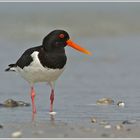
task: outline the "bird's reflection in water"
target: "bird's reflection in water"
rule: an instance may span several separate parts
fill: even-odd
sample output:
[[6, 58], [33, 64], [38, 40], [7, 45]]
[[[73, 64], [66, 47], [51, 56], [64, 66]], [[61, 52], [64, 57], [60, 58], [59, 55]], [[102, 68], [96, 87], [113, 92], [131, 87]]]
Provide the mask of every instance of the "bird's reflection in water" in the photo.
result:
[[[51, 124], [55, 125], [55, 115], [53, 114], [49, 114], [50, 118], [50, 120]], [[37, 119], [36, 113], [32, 113], [32, 122], [35, 123], [36, 121], [36, 117]]]
[[50, 121], [52, 125], [56, 125], [55, 122], [55, 115], [50, 114]]
[[36, 113], [32, 112], [32, 121], [33, 123], [36, 119]]

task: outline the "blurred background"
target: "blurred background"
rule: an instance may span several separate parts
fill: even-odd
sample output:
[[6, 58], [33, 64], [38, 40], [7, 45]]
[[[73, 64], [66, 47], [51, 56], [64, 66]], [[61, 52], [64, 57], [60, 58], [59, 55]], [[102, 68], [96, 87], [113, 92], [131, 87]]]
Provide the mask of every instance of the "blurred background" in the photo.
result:
[[139, 3], [125, 3], [119, 2], [115, 3], [107, 2], [98, 2], [100, 3], [94, 2], [85, 3], [75, 2], [76, 3], [68, 2], [55, 2], [38, 3], [40, 2], [34, 3], [25, 3], [27, 2], [15, 3], [17, 2], [12, 3], [0, 3], [0, 13], [1, 21], [0, 28], [2, 33], [1, 37], [9, 39], [15, 39], [20, 40], [24, 42], [24, 40], [32, 40], [27, 37], [32, 37], [38, 43], [38, 38], [44, 36], [50, 31], [57, 28], [62, 28], [68, 30], [72, 36], [93, 37], [102, 37], [126, 35], [139, 34], [140, 30], [140, 26], [139, 11], [140, 13]]
[[[140, 26], [140, 3], [128, 3], [94, 2], [90, 3], [86, 2], [82, 3], [78, 2], [59, 2], [52, 3], [47, 2], [29, 3], [23, 2], [19, 3], [14, 2], [0, 3], [0, 65], [0, 103], [9, 98], [30, 102], [30, 98], [29, 93], [30, 89], [28, 85], [18, 74], [12, 73], [5, 73], [4, 70], [9, 63], [15, 63], [22, 53], [28, 48], [42, 44], [42, 39], [51, 31], [55, 29], [64, 29], [69, 33], [73, 41], [91, 51], [94, 54], [91, 56], [87, 56], [67, 47], [66, 50], [68, 58], [67, 68], [56, 84], [56, 90], [55, 111], [58, 112], [56, 119], [66, 121], [87, 121], [92, 115], [113, 121], [129, 119], [133, 119], [140, 120], [140, 114], [139, 110], [140, 106]], [[39, 119], [45, 120], [48, 119], [49, 105], [49, 98], [50, 88], [44, 84], [36, 84], [36, 93], [37, 91], [36, 101]], [[4, 109], [0, 109], [0, 118], [1, 122], [14, 121], [25, 121], [30, 120], [31, 108], [24, 108]], [[120, 99], [126, 103], [126, 108], [120, 109], [116, 106], [96, 106], [96, 100], [105, 97], [109, 97], [115, 100], [115, 105]], [[24, 120], [20, 117], [22, 113]]]

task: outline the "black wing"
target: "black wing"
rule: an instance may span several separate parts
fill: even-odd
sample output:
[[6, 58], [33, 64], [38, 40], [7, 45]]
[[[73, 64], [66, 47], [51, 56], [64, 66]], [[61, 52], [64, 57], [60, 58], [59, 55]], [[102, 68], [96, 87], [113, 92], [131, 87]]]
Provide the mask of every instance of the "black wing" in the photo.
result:
[[38, 47], [31, 48], [25, 51], [23, 54], [16, 63], [16, 65], [23, 69], [24, 67], [30, 65], [30, 64], [33, 60], [33, 57], [32, 59], [31, 54], [35, 51], [41, 51], [39, 50], [43, 47], [42, 46], [38, 46]]

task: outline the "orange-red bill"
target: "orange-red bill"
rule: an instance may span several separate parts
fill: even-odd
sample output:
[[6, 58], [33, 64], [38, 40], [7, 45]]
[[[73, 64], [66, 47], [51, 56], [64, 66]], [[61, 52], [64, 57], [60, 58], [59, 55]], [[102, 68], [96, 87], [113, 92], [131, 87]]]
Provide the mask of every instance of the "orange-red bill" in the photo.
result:
[[67, 43], [67, 45], [73, 48], [86, 54], [91, 55], [91, 54], [92, 53], [87, 50], [81, 47], [72, 41], [70, 40], [68, 40]]

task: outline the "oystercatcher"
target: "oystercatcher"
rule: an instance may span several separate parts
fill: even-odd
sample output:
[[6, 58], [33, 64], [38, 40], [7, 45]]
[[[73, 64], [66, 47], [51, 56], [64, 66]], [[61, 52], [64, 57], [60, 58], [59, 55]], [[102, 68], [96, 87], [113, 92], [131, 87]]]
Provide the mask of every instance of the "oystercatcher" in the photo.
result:
[[34, 83], [39, 82], [46, 82], [50, 85], [51, 89], [50, 100], [50, 112], [53, 112], [54, 91], [54, 83], [61, 74], [64, 71], [67, 59], [65, 52], [65, 46], [69, 46], [77, 50], [89, 55], [91, 54], [90, 52], [83, 48], [82, 48], [70, 40], [69, 34], [65, 31], [63, 30], [55, 30], [51, 32], [43, 39], [42, 45], [35, 47], [27, 49], [18, 60], [15, 64], [11, 64], [10, 63], [9, 68], [5, 69], [5, 71], [13, 71], [17, 72], [30, 84], [31, 88], [32, 111], [32, 112], [36, 114], [36, 109], [34, 100], [35, 96]]

